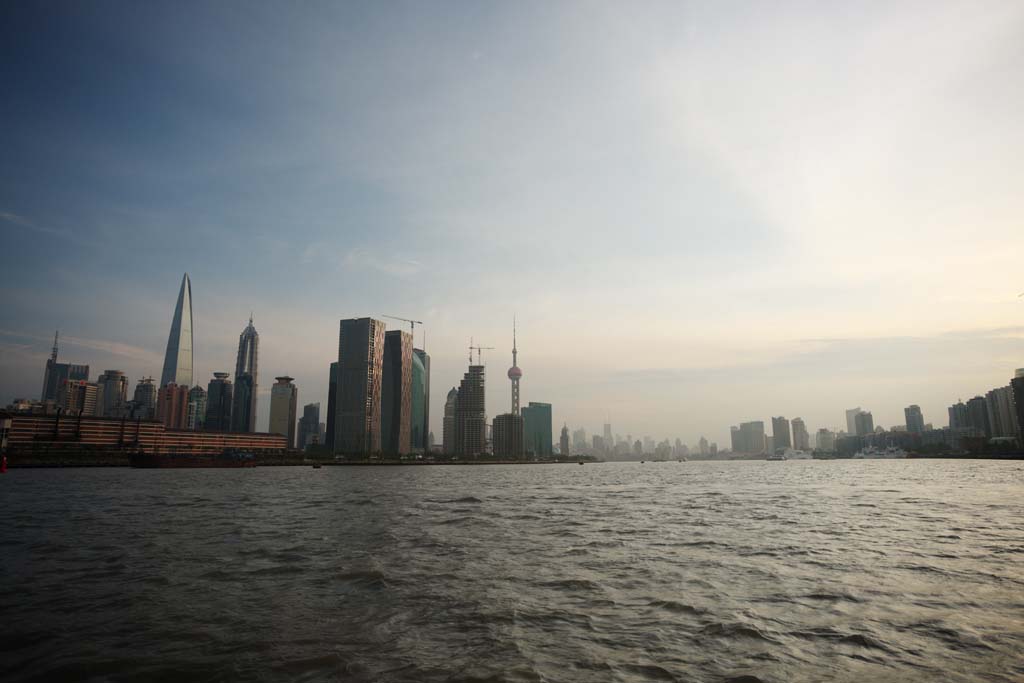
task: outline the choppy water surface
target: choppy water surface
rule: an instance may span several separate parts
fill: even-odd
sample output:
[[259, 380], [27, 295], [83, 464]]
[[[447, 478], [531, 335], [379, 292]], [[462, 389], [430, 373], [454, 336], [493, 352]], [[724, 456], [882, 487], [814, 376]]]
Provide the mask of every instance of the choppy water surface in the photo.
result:
[[261, 468], [254, 470], [16, 470], [0, 477], [0, 677], [10, 680], [118, 679], [420, 681], [725, 681], [751, 675], [765, 681], [881, 680], [1010, 681], [1024, 679], [1024, 463], [935, 461], [803, 462], [794, 461], [397, 468]]

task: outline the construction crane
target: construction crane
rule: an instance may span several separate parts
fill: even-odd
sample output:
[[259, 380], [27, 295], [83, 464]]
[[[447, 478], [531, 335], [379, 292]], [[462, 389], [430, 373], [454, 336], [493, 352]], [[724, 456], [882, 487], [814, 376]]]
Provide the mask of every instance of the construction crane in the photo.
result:
[[494, 350], [495, 347], [489, 347], [477, 346], [473, 345], [473, 341], [472, 337], [470, 341], [469, 352], [469, 363], [472, 364], [472, 351], [476, 350], [478, 354], [478, 365], [482, 365], [481, 356], [483, 350]]
[[408, 319], [400, 317], [394, 316], [385, 315], [382, 317], [405, 322], [410, 324], [411, 333], [414, 338], [415, 325], [418, 324], [423, 325], [422, 321]]

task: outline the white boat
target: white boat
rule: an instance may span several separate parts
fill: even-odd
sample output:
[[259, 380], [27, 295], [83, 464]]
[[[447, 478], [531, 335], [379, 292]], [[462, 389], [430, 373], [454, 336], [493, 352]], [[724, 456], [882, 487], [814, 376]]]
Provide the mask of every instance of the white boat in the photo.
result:
[[868, 447], [858, 452], [854, 455], [854, 459], [902, 459], [906, 457], [906, 452], [902, 449], [895, 447], [891, 447], [881, 450], [874, 447]]
[[766, 461], [784, 461], [788, 459], [785, 455], [778, 453], [774, 454], [767, 455]]

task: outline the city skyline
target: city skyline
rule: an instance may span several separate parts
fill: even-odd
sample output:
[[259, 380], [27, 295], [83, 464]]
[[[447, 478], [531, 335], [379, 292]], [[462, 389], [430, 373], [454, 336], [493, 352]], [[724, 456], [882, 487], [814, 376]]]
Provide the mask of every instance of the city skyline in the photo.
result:
[[[54, 328], [62, 329], [62, 359], [139, 376], [160, 376], [171, 298], [184, 270], [195, 287], [195, 384], [231, 367], [233, 337], [251, 309], [258, 314], [264, 372], [294, 375], [304, 397], [325, 401], [334, 327], [342, 317], [393, 312], [423, 320], [432, 359], [431, 430], [438, 434], [445, 393], [461, 376], [466, 339], [504, 339], [513, 312], [531, 343], [522, 400], [551, 402], [554, 423], [598, 427], [608, 415], [634, 432], [728, 442], [730, 424], [777, 415], [801, 416], [811, 430], [840, 427], [843, 409], [865, 404], [879, 425], [901, 424], [903, 408], [916, 403], [931, 422], [953, 402], [1002, 385], [1024, 359], [1024, 307], [1016, 255], [1024, 250], [1015, 180], [1021, 155], [1018, 35], [1024, 7], [995, 3], [965, 17], [955, 4], [933, 3], [925, 14], [908, 7], [761, 9], [739, 15], [728, 7], [656, 6], [582, 13], [570, 3], [452, 10], [316, 7], [298, 16], [279, 8], [198, 7], [186, 14], [169, 7], [68, 8], [44, 19], [34, 7], [15, 7], [6, 15], [8, 106], [1, 115], [12, 143], [0, 164], [0, 230], [9, 248], [0, 257], [11, 284], [0, 341], [0, 401], [35, 396]], [[493, 365], [486, 403], [502, 407], [509, 391]], [[257, 391], [257, 425], [268, 423], [270, 384]], [[247, 29], [225, 36], [211, 28], [243, 20]], [[111, 65], [111, 49], [133, 57]]]

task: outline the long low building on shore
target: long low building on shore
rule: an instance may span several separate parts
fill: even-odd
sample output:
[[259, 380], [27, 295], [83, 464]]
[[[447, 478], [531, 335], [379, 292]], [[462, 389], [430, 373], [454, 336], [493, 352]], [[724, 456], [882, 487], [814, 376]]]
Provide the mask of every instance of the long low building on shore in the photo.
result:
[[72, 451], [78, 449], [85, 451], [107, 450], [152, 453], [170, 453], [217, 454], [229, 449], [262, 453], [287, 451], [287, 436], [267, 433], [240, 433], [168, 429], [158, 420], [98, 417], [83, 415], [46, 415], [0, 411], [0, 417], [10, 421], [7, 433], [7, 450], [12, 453], [37, 453], [50, 450]]

